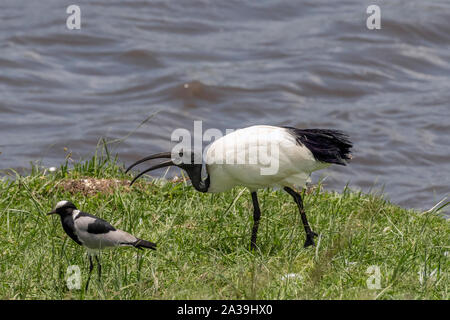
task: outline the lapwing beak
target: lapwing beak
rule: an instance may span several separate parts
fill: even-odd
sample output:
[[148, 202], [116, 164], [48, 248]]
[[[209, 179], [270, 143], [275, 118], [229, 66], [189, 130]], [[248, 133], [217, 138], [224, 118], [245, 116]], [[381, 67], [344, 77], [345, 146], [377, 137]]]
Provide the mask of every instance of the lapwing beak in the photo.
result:
[[[165, 153], [160, 153], [152, 155], [149, 156], [137, 161], [127, 168], [126, 172], [127, 172], [132, 168], [137, 165], [143, 162], [154, 159], [166, 158], [171, 159], [171, 153], [169, 152], [163, 152]], [[139, 178], [147, 172], [161, 168], [170, 166], [175, 165], [172, 160], [171, 160], [164, 162], [157, 165], [153, 166], [146, 170], [140, 173], [131, 181], [130, 186]]]
[[56, 210], [54, 210], [48, 213], [46, 214], [49, 215], [56, 214], [57, 213]]

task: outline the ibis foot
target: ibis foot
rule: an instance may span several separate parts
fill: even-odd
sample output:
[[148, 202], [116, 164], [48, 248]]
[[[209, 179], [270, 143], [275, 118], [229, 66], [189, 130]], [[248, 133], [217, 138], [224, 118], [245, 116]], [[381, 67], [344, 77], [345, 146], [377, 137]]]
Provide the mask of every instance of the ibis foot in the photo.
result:
[[306, 248], [312, 245], [313, 246], [315, 246], [314, 237], [317, 237], [318, 235], [318, 234], [312, 231], [311, 232], [307, 234], [306, 240], [304, 244], [304, 248]]

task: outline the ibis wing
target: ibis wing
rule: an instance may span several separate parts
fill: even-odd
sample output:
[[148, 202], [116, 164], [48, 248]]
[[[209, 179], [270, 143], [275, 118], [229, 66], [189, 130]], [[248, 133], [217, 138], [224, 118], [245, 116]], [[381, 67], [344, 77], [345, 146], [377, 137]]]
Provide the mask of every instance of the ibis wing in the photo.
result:
[[326, 163], [332, 163], [342, 165], [346, 165], [346, 161], [352, 158], [351, 153], [352, 143], [347, 135], [339, 130], [321, 129], [299, 129], [291, 127], [284, 127], [296, 140], [300, 146], [306, 146], [312, 153], [317, 161], [320, 161]]
[[224, 191], [237, 185], [243, 185], [253, 189], [275, 186], [295, 185], [303, 186], [312, 171], [317, 170], [328, 165], [319, 163], [314, 157], [312, 153], [306, 146], [298, 144], [294, 136], [289, 133], [285, 128], [270, 126], [254, 126], [235, 131], [217, 140], [209, 147], [206, 160], [211, 178], [210, 192], [217, 192]]

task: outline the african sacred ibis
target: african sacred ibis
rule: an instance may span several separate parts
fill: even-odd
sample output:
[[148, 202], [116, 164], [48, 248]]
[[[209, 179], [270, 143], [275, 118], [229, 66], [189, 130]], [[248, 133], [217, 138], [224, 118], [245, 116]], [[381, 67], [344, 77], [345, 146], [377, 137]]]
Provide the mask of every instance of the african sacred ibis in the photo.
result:
[[74, 204], [68, 201], [62, 201], [58, 202], [54, 210], [47, 215], [58, 214], [60, 217], [62, 226], [67, 235], [78, 244], [83, 246], [87, 249], [90, 265], [89, 274], [85, 289], [88, 289], [90, 278], [93, 268], [92, 255], [95, 255], [98, 265], [98, 270], [99, 280], [101, 277], [101, 265], [98, 256], [99, 250], [120, 246], [132, 246], [139, 249], [146, 248], [156, 250], [156, 244], [145, 240], [140, 239], [124, 231], [116, 229], [106, 221], [88, 213], [78, 210]]
[[295, 191], [293, 187], [304, 187], [309, 180], [311, 172], [328, 167], [332, 164], [345, 165], [347, 160], [351, 159], [350, 149], [352, 145], [347, 135], [337, 130], [319, 129], [299, 129], [291, 127], [283, 127], [258, 125], [237, 130], [214, 141], [208, 148], [204, 159], [194, 152], [184, 150], [154, 154], [140, 160], [131, 165], [126, 171], [145, 161], [161, 158], [166, 158], [171, 160], [155, 165], [142, 172], [133, 179], [132, 184], [145, 173], [156, 169], [174, 165], [186, 171], [195, 189], [201, 192], [222, 192], [237, 186], [246, 186], [251, 193], [254, 211], [253, 216], [254, 221], [250, 246], [252, 250], [256, 247], [256, 240], [260, 217], [260, 210], [257, 195], [257, 189], [272, 187], [281, 187], [292, 196], [298, 207], [306, 234], [305, 248], [314, 244], [314, 236], [318, 235], [312, 231], [308, 223], [300, 193]]

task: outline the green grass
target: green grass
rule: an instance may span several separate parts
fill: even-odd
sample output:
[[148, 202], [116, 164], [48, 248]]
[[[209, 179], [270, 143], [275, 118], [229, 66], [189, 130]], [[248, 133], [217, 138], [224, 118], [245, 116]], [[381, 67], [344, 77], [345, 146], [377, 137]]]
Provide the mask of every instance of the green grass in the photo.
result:
[[[449, 299], [449, 223], [435, 211], [424, 213], [404, 209], [390, 203], [377, 195], [354, 192], [346, 189], [341, 192], [323, 192], [319, 186], [304, 195], [304, 203], [312, 229], [321, 234], [316, 247], [303, 248], [305, 235], [296, 206], [289, 195], [280, 191], [259, 191], [262, 216], [258, 237], [259, 250], [253, 253], [248, 250], [252, 223], [252, 207], [249, 192], [242, 188], [216, 195], [199, 193], [185, 183], [175, 183], [159, 180], [152, 183], [142, 181], [132, 188], [121, 185], [108, 192], [89, 195], [60, 188], [62, 181], [87, 177], [130, 180], [116, 160], [96, 155], [90, 160], [73, 164], [71, 168], [66, 163], [53, 173], [35, 167], [26, 177], [2, 178], [0, 182], [0, 298], [5, 299]], [[63, 232], [59, 218], [45, 215], [62, 199], [73, 201], [80, 209], [103, 217], [117, 227], [143, 238], [158, 243], [158, 251], [139, 251], [133, 248], [122, 248], [101, 253], [103, 275], [100, 283], [94, 271], [88, 292], [67, 289], [66, 282], [68, 265], [77, 265], [81, 268], [83, 289], [86, 279], [88, 264], [85, 252]], [[380, 289], [369, 289], [366, 282], [371, 275], [366, 272], [370, 266], [378, 266], [380, 273]], [[289, 278], [282, 276], [296, 274]]]

